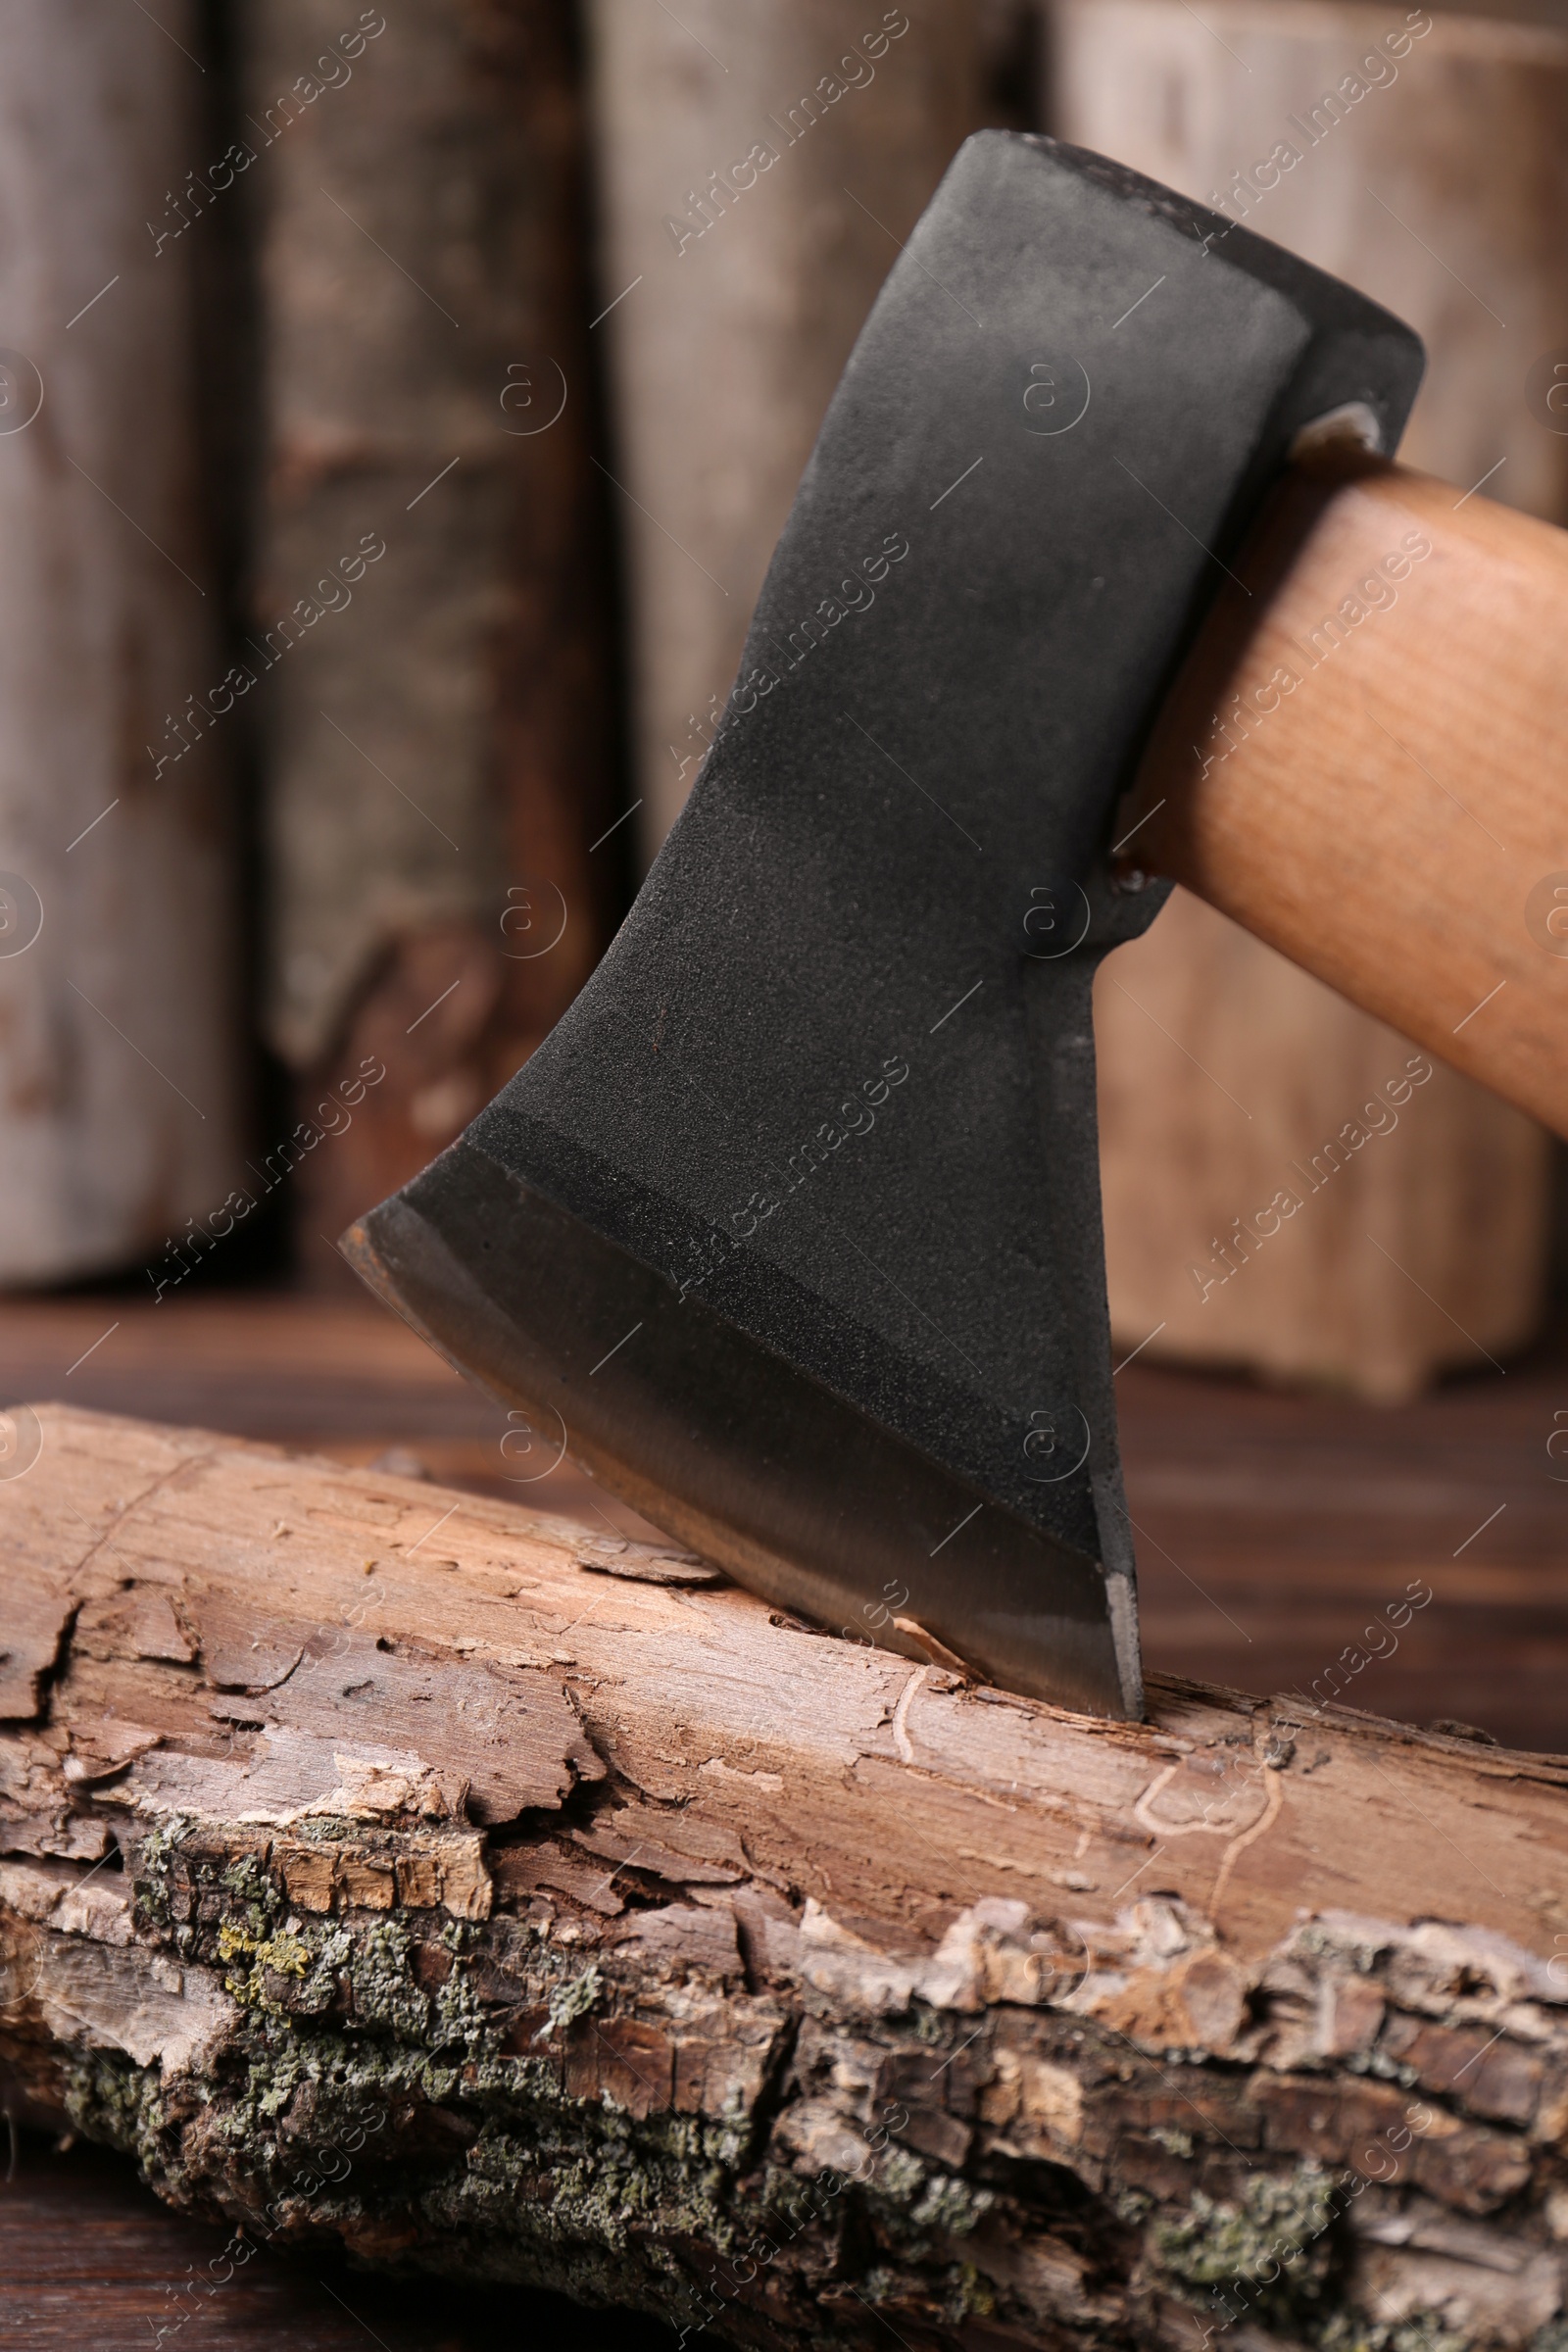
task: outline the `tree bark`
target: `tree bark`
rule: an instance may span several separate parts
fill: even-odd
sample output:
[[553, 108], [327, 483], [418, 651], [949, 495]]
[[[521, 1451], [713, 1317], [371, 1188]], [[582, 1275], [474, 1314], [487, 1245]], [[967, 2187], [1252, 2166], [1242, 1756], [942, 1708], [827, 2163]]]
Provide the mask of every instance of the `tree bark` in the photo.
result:
[[302, 1168], [299, 1227], [313, 1274], [333, 1266], [318, 1245], [428, 1161], [517, 1068], [591, 971], [616, 912], [615, 849], [590, 850], [615, 816], [600, 492], [587, 454], [593, 400], [586, 340], [579, 96], [566, 0], [433, 0], [347, 16], [332, 0], [260, 0], [245, 16], [246, 171], [259, 215], [266, 366], [265, 478], [250, 662], [263, 716], [272, 894], [268, 1030], [300, 1084], [301, 1124], [343, 1129], [326, 1099], [368, 1057], [385, 1066], [348, 1136]]
[[[1180, 1360], [1228, 1361], [1391, 1399], [1412, 1394], [1444, 1367], [1506, 1353], [1533, 1336], [1545, 1300], [1548, 1154], [1540, 1129], [1466, 1078], [1442, 1065], [1396, 1133], [1380, 1103], [1412, 1051], [1406, 1041], [1180, 889], [1150, 934], [1102, 966], [1096, 997], [1108, 1282], [1117, 1344]], [[1381, 300], [1424, 335], [1431, 363], [1400, 457], [1465, 490], [1488, 475], [1488, 494], [1556, 521], [1568, 495], [1568, 438], [1550, 428], [1543, 357], [1568, 348], [1568, 296], [1555, 228], [1568, 193], [1568, 39], [1547, 27], [1244, 0], [1194, 12], [1171, 0], [1056, 0], [1054, 126], [1202, 200]], [[1369, 1113], [1385, 1130], [1333, 1198], [1297, 1221], [1278, 1250], [1250, 1265], [1234, 1230], [1273, 1204], [1290, 1172]], [[1512, 873], [1480, 786], [1456, 758], [1439, 759], [1419, 780], [1440, 819], [1462, 805], [1470, 856], [1491, 872]], [[1159, 336], [1157, 291], [1120, 330]], [[1379, 754], [1400, 749], [1367, 726]]]
[[0, 1933], [7, 1960], [0, 2049], [12, 2104], [130, 2150], [166, 2198], [241, 2225], [243, 2243], [340, 2240], [367, 2261], [543, 2282], [751, 2345], [1197, 2346], [1223, 2325], [1246, 2346], [1548, 2345], [1563, 2299], [1563, 2150], [1568, 2132], [1568, 1764], [1378, 1721], [1338, 1702], [1424, 1603], [1420, 1581], [1300, 1697], [1268, 1701], [1166, 1683], [1140, 1726], [1079, 1717], [793, 1623], [684, 1556], [389, 1476], [53, 1406], [14, 1414], [23, 1470], [3, 1484]]
[[0, 1285], [40, 1284], [124, 1269], [219, 1207], [238, 1172], [233, 931], [223, 748], [199, 714], [220, 674], [216, 579], [200, 533], [191, 267], [178, 196], [204, 160], [193, 8], [106, 12], [84, 0], [16, 0], [0, 27], [0, 542], [6, 550], [0, 642]]

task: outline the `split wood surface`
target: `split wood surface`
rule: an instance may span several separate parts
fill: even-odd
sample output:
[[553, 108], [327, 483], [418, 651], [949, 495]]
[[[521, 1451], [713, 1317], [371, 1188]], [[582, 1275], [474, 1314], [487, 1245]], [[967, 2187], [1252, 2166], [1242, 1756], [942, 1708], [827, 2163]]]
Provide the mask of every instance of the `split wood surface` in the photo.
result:
[[6, 1953], [0, 2050], [11, 2105], [131, 2150], [168, 2199], [289, 2244], [340, 2240], [365, 2260], [554, 2284], [744, 2344], [1196, 2346], [1223, 2326], [1234, 2343], [1456, 2347], [1554, 2342], [1568, 2223], [1568, 1765], [1335, 1709], [1165, 1684], [1143, 1726], [1088, 1720], [793, 1624], [687, 1557], [412, 1481], [204, 1435], [45, 1405], [31, 1468], [0, 1485], [0, 1947]]
[[1362, 464], [1291, 474], [1274, 499], [1162, 713], [1119, 835], [1147, 815], [1135, 847], [1140, 863], [1178, 880], [1397, 1030], [1568, 1136], [1568, 704], [1560, 653], [1568, 623], [1568, 533], [1399, 466]]

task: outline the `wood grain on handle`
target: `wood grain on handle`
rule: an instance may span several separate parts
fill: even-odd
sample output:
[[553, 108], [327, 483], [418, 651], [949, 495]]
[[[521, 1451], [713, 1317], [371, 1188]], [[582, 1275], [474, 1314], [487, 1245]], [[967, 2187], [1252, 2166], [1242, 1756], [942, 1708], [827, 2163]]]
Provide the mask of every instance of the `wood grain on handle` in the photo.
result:
[[1568, 1137], [1568, 533], [1396, 466], [1344, 463], [1289, 475], [1223, 589], [1220, 603], [1172, 691], [1115, 831], [1123, 860], [1176, 879], [1355, 1002]]

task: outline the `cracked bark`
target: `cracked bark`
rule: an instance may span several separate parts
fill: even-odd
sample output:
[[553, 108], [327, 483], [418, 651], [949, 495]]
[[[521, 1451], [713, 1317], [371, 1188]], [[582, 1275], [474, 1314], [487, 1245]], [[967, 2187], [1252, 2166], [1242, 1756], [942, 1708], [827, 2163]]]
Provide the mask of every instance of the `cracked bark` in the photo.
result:
[[34, 1467], [0, 1487], [6, 1581], [0, 1603], [0, 2053], [12, 2105], [131, 2149], [165, 2197], [289, 2244], [337, 2239], [368, 2261], [550, 2283], [750, 2345], [1196, 2346], [1223, 2328], [1236, 2347], [1559, 2346], [1568, 2215], [1568, 1907], [1562, 1879], [1568, 1766], [1329, 1708], [1161, 1684], [1146, 1725], [1094, 1722], [794, 1625], [681, 1554], [596, 1538], [495, 1502], [200, 1435], [45, 1407]]

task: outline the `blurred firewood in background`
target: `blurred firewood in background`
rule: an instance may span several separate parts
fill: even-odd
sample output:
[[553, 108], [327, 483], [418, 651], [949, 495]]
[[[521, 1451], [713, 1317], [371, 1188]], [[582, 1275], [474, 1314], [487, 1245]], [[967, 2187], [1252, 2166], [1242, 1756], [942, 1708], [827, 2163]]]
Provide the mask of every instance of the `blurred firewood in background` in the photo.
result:
[[[1476, 1365], [1529, 1338], [1544, 1304], [1548, 1161], [1546, 1138], [1516, 1111], [1446, 1068], [1391, 1102], [1411, 1047], [1180, 889], [1148, 937], [1106, 961], [1096, 991], [1110, 1311], [1118, 1343], [1155, 1356], [1231, 1362], [1389, 1397], [1408, 1394], [1446, 1365]], [[1560, 244], [1568, 188], [1568, 39], [1548, 29], [1298, 0], [1209, 0], [1199, 17], [1176, 0], [1061, 0], [1055, 14], [1054, 128], [1191, 194], [1360, 287], [1409, 320], [1428, 341], [1430, 371], [1400, 454], [1408, 463], [1557, 521], [1565, 517], [1568, 443], [1528, 396], [1531, 366], [1568, 343], [1568, 283]], [[1471, 811], [1477, 859], [1509, 858], [1461, 771], [1430, 780]], [[1249, 1230], [1284, 1190], [1300, 1200], [1262, 1248]], [[1125, 324], [1158, 349], [1158, 291]], [[1335, 1140], [1345, 1166], [1314, 1176], [1313, 1163]]]
[[220, 672], [213, 574], [198, 527], [192, 281], [176, 194], [201, 156], [192, 7], [171, 0], [160, 20], [83, 0], [9, 0], [0, 29], [0, 1283], [36, 1284], [118, 1271], [156, 1251], [220, 1206], [239, 1170], [234, 1075], [241, 1061], [231, 973], [235, 958], [223, 749], [205, 710]]
[[847, 9], [840, 0], [686, 0], [674, 15], [644, 0], [589, 0], [602, 253], [600, 334], [611, 344], [616, 488], [629, 554], [641, 841], [651, 857], [684, 803], [732, 682], [756, 596], [830, 395], [869, 306], [957, 145], [984, 118], [984, 70], [1000, 13], [950, 0]]
[[[298, 1080], [298, 1230], [307, 1280], [335, 1278], [322, 1241], [434, 1156], [525, 1058], [591, 970], [616, 909], [615, 845], [589, 853], [615, 815], [598, 484], [590, 467], [576, 59], [567, 0], [414, 0], [388, 13], [330, 0], [252, 0], [244, 13], [244, 122], [260, 225], [266, 443], [249, 660], [260, 684], [272, 902], [268, 1031]], [[380, 1065], [351, 1119], [332, 1109], [336, 1082]]]

